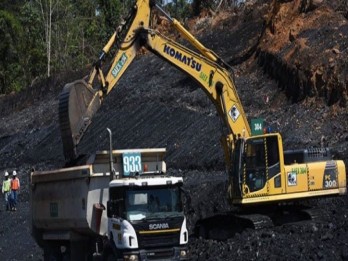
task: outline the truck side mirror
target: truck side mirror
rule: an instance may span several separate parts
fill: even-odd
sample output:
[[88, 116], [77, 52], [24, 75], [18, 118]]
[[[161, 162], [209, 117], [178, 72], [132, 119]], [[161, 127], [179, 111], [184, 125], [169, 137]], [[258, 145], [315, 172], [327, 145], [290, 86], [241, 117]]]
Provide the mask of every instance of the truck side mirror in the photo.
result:
[[181, 187], [180, 186], [180, 190], [184, 196], [187, 210], [187, 213], [191, 214], [194, 213], [194, 209], [193, 209], [191, 201], [191, 197], [189, 191], [186, 190]]
[[111, 217], [116, 216], [117, 211], [118, 207], [118, 206], [117, 202], [113, 201], [107, 201], [107, 217], [109, 218], [113, 218]]

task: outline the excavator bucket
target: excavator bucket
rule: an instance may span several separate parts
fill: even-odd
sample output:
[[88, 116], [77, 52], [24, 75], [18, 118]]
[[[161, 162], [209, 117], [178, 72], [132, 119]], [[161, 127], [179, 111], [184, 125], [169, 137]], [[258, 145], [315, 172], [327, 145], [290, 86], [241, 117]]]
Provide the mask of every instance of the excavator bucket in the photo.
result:
[[87, 128], [91, 123], [91, 119], [101, 106], [101, 101], [98, 92], [88, 85], [86, 81], [82, 79], [65, 85], [59, 97], [59, 120], [64, 153], [66, 161], [70, 161], [77, 158], [77, 154], [76, 147]]

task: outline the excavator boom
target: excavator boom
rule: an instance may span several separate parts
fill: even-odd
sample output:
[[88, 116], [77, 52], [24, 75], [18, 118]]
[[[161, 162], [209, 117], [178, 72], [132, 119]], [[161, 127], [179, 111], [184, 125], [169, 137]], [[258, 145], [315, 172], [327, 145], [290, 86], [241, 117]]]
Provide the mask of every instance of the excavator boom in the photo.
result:
[[[87, 78], [70, 83], [65, 86], [60, 96], [59, 111], [60, 126], [63, 143], [64, 154], [67, 162], [78, 157], [77, 146], [91, 122], [93, 117], [102, 104], [103, 100], [115, 86], [133, 60], [141, 47], [145, 47], [189, 75], [198, 83], [215, 105], [217, 110], [228, 128], [228, 133], [221, 139], [226, 152], [226, 160], [230, 158], [231, 147], [235, 138], [242, 136], [246, 137], [250, 136], [250, 128], [231, 76], [228, 70], [229, 66], [211, 50], [207, 48], [201, 43], [177, 21], [164, 12], [160, 6], [153, 1], [145, 0], [138, 0], [123, 23], [116, 31], [105, 46], [91, 73]], [[193, 51], [168, 38], [150, 27], [151, 9], [155, 7], [167, 17], [177, 31], [197, 49], [199, 53]], [[105, 77], [102, 71], [103, 59], [112, 47], [116, 47], [116, 54], [110, 67]]]

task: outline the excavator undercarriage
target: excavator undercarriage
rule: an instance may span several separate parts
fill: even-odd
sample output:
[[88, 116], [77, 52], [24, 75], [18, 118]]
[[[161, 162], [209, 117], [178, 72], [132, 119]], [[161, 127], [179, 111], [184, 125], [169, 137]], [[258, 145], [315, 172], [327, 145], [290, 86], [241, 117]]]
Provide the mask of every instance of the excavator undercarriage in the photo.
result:
[[224, 213], [220, 213], [210, 217], [197, 221], [194, 230], [194, 235], [203, 239], [226, 240], [247, 229], [260, 230], [262, 229], [291, 224], [295, 224], [299, 225], [304, 222], [312, 222], [319, 223], [328, 221], [328, 215], [327, 211], [321, 208], [295, 204], [284, 206], [271, 206], [254, 207], [247, 209], [243, 208]]

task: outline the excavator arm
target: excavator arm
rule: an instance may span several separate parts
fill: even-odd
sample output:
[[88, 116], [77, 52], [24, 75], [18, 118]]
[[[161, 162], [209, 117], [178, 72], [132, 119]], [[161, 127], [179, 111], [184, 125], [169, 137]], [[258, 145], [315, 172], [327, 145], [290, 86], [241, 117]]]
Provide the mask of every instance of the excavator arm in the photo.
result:
[[[139, 30], [144, 27], [149, 28], [151, 9], [155, 3], [152, 1], [138, 1], [131, 9], [127, 16], [111, 37], [108, 42], [104, 47], [89, 76], [71, 83], [65, 85], [59, 97], [59, 120], [64, 154], [66, 162], [70, 162], [78, 157], [77, 147], [88, 127], [91, 123], [93, 117], [100, 107], [104, 99], [116, 84], [131, 63], [134, 59], [140, 47], [137, 37]], [[103, 63], [106, 55], [113, 46], [115, 49], [115, 55], [106, 76], [103, 74], [104, 65]]]
[[[154, 1], [144, 0], [138, 0], [124, 22], [116, 31], [104, 48], [102, 54], [96, 63], [90, 75], [85, 79], [76, 81], [65, 86], [60, 96], [59, 113], [60, 124], [65, 158], [69, 161], [78, 157], [76, 147], [90, 124], [93, 117], [102, 104], [103, 100], [115, 86], [135, 57], [140, 48], [144, 47], [165, 60], [193, 78], [212, 101], [228, 130], [222, 137], [223, 147], [225, 151], [226, 161], [230, 162], [234, 142], [238, 137], [250, 137], [250, 128], [234, 84], [233, 79], [228, 70], [229, 66], [217, 55], [202, 44], [177, 21], [164, 12]], [[184, 38], [190, 42], [199, 52], [194, 51], [165, 36], [151, 27], [151, 12], [154, 7], [163, 13]], [[102, 71], [102, 64], [104, 56], [114, 46], [116, 46], [116, 53], [112, 63], [105, 77]], [[95, 86], [95, 82], [100, 85]]]
[[221, 58], [211, 59], [209, 55], [205, 56], [194, 51], [166, 37], [157, 31], [149, 29], [142, 32], [142, 37], [146, 38], [145, 47], [193, 78], [214, 104], [219, 115], [227, 128], [228, 133], [224, 133], [221, 140], [225, 153], [227, 165], [230, 166], [231, 153], [235, 139], [243, 137], [245, 138], [250, 136], [250, 128], [241, 103], [235, 88], [235, 86], [229, 71], [225, 68], [217, 62]]

